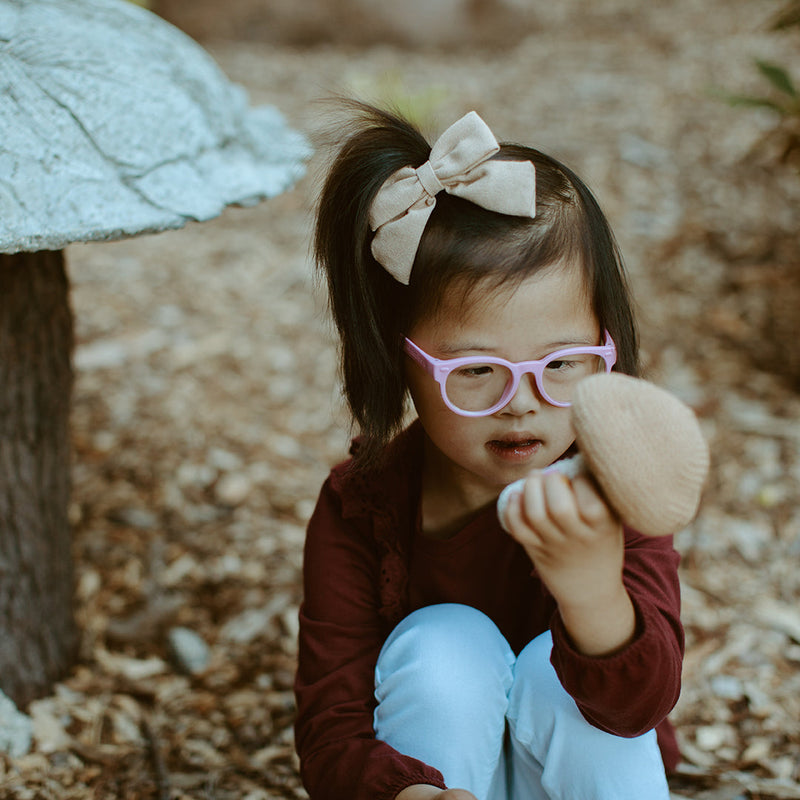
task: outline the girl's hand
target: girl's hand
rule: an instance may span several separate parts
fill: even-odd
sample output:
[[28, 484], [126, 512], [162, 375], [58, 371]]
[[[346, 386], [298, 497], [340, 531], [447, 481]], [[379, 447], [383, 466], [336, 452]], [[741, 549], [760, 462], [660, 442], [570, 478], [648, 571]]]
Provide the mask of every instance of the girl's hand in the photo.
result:
[[556, 600], [563, 621], [576, 647], [587, 655], [604, 655], [622, 647], [632, 638], [635, 628], [635, 613], [622, 580], [624, 557], [624, 536], [622, 526], [592, 482], [583, 475], [571, 481], [558, 472], [532, 474], [525, 482], [522, 492], [510, 501], [505, 517], [508, 529], [529, 555], [542, 579]]
[[403, 790], [397, 795], [395, 800], [478, 800], [470, 791], [462, 789], [447, 789], [443, 790], [430, 785], [412, 785]]

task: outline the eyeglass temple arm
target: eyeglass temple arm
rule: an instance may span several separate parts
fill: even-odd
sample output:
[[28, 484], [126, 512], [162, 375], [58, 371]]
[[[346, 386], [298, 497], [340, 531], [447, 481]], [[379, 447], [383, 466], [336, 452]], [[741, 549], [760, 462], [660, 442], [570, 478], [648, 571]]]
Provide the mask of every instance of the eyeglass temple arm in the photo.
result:
[[429, 358], [414, 342], [407, 338], [404, 339], [405, 347], [405, 352], [429, 373], [434, 375], [434, 365]]
[[607, 329], [605, 331], [605, 340], [603, 346], [611, 350], [610, 356], [604, 356], [604, 359], [609, 370], [615, 365], [618, 359], [618, 353], [616, 345]]

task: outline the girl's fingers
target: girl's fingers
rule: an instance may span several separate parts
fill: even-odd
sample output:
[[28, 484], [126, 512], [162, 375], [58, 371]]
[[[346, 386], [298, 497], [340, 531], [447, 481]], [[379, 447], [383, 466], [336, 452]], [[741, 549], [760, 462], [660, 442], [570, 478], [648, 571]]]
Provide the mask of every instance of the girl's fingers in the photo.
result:
[[573, 530], [580, 522], [576, 498], [571, 481], [565, 476], [558, 472], [552, 472], [543, 476], [543, 491], [548, 517], [561, 530]]
[[521, 544], [526, 547], [541, 544], [538, 537], [523, 513], [524, 497], [523, 499], [524, 488], [520, 487], [518, 491], [510, 495], [506, 503], [502, 521], [507, 531]]
[[578, 513], [583, 521], [591, 527], [597, 527], [615, 517], [596, 485], [590, 480], [583, 476], [579, 476], [573, 482], [573, 489]]
[[545, 516], [545, 506], [541, 473], [533, 473], [525, 480], [521, 494], [521, 510], [524, 521], [530, 526], [536, 528], [540, 525], [542, 520]]
[[540, 548], [542, 543], [537, 527], [529, 520], [525, 511], [525, 488], [530, 478], [520, 482], [519, 488], [509, 497], [505, 506], [504, 523], [507, 530], [523, 547], [530, 551]]
[[[557, 477], [560, 483], [564, 478], [561, 476], [547, 475], [542, 473], [535, 473], [526, 480], [522, 495], [522, 511], [525, 522], [537, 533], [542, 542], [559, 538], [561, 534], [558, 524], [552, 517], [549, 507], [548, 491], [552, 493], [553, 489], [546, 489], [553, 477]], [[557, 497], [560, 490], [555, 490]], [[568, 491], [568, 486], [562, 487]], [[564, 500], [558, 500], [560, 504]]]

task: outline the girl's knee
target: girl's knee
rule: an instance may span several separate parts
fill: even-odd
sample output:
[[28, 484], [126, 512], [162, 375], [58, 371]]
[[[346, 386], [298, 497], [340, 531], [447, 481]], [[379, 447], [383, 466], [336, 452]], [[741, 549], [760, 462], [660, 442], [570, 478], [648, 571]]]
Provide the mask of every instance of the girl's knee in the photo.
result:
[[497, 627], [486, 615], [474, 608], [458, 604], [441, 604], [421, 608], [402, 620], [387, 639], [378, 658], [378, 673], [392, 672], [402, 665], [417, 665], [420, 669], [441, 667], [446, 672], [468, 670], [474, 671], [502, 669], [509, 670], [514, 661], [514, 655], [505, 639]]
[[520, 653], [517, 661], [522, 664], [522, 669], [542, 669], [549, 665], [553, 644], [551, 631], [547, 630], [532, 640]]
[[534, 639], [522, 650], [517, 658], [514, 670], [515, 691], [534, 692], [539, 696], [552, 694], [562, 689], [550, 660], [552, 649], [552, 637], [549, 630]]
[[551, 729], [557, 717], [566, 714], [579, 714], [573, 700], [563, 688], [550, 661], [552, 649], [552, 636], [548, 630], [532, 641], [522, 650], [517, 659], [514, 670], [514, 683], [511, 691], [508, 715], [511, 722], [523, 729]]
[[389, 693], [402, 686], [404, 691], [412, 687], [416, 696], [437, 704], [473, 705], [483, 698], [491, 698], [491, 703], [501, 700], [504, 706], [512, 681], [513, 652], [499, 630], [487, 616], [472, 607], [456, 604], [443, 604], [422, 608], [405, 618], [389, 636], [380, 653], [375, 670], [376, 697], [381, 703]]

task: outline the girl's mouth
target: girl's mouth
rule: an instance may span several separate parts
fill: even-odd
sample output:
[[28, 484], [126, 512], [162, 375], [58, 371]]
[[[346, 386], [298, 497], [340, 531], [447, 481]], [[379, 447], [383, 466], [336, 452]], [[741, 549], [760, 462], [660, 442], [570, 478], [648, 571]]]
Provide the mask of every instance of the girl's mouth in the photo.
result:
[[494, 454], [505, 460], [512, 461], [524, 461], [539, 451], [543, 444], [541, 440], [534, 438], [517, 438], [513, 439], [491, 440], [487, 443], [486, 447]]

